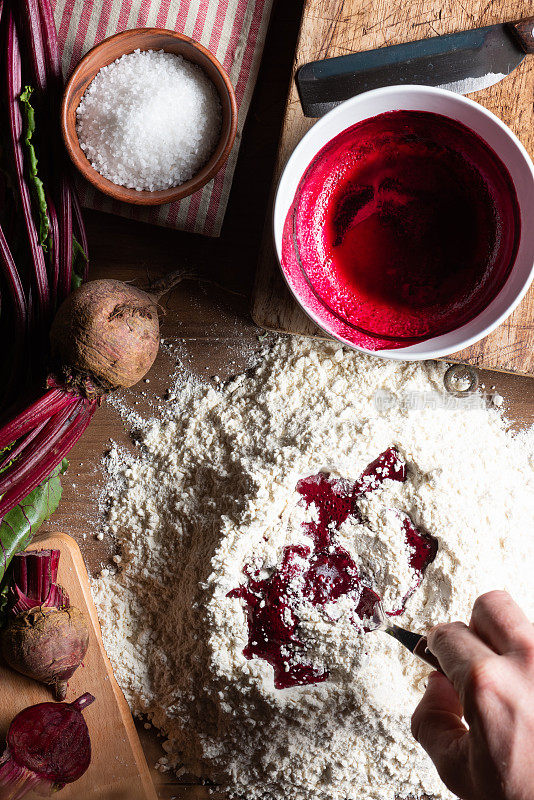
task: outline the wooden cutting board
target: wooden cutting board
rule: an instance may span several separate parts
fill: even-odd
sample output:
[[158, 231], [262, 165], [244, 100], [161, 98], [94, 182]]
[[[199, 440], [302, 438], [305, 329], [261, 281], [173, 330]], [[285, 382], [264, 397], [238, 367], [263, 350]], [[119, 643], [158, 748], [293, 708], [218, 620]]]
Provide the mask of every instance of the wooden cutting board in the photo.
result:
[[[72, 604], [86, 614], [90, 630], [90, 640], [86, 658], [69, 682], [66, 701], [72, 701], [85, 692], [93, 693], [95, 700], [84, 712], [92, 743], [92, 760], [87, 772], [76, 782], [65, 787], [58, 796], [63, 800], [158, 800], [128, 705], [115, 679], [103, 645], [97, 614], [91, 595], [87, 573], [81, 553], [74, 539], [65, 534], [55, 533], [37, 539], [28, 549], [60, 549], [59, 582], [67, 590]], [[29, 679], [17, 674], [0, 663], [0, 745], [3, 750], [7, 729], [12, 718], [25, 707], [42, 702], [54, 701], [51, 693], [44, 687]]]
[[[404, 42], [529, 16], [533, 13], [532, 0], [405, 0], [401, 3], [396, 0], [305, 0], [292, 80], [287, 103], [272, 193], [283, 168], [295, 146], [315, 121], [303, 116], [294, 79], [295, 69], [307, 62]], [[480, 342], [447, 358], [448, 361], [460, 361], [491, 369], [530, 375], [534, 374], [534, 286], [511, 317], [493, 333]], [[325, 336], [294, 302], [281, 277], [272, 241], [271, 226], [271, 212], [269, 208], [253, 296], [252, 317], [259, 326], [281, 332], [321, 337]], [[469, 95], [495, 113], [517, 134], [532, 157], [534, 153], [533, 105], [534, 85], [534, 56], [527, 56], [518, 69], [497, 85]]]

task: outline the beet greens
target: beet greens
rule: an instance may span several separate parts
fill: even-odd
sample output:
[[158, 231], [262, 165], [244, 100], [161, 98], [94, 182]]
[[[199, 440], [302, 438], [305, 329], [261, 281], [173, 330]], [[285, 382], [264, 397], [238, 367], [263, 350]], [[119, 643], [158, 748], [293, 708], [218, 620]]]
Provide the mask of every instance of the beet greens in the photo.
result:
[[38, 526], [60, 502], [59, 475], [64, 469], [65, 457], [86, 429], [103, 398], [113, 390], [132, 386], [144, 376], [156, 358], [159, 346], [158, 298], [188, 274], [180, 269], [158, 284], [159, 293], [154, 295], [112, 279], [87, 282], [87, 245], [78, 199], [74, 193], [59, 130], [59, 113], [62, 82], [59, 53], [50, 0], [0, 0], [0, 24], [6, 80], [4, 112], [8, 142], [1, 167], [9, 178], [3, 183], [4, 202], [0, 204], [0, 283], [1, 301], [0, 328], [6, 341], [13, 341], [13, 350], [2, 354], [5, 393], [0, 403], [0, 483], [0, 583], [14, 553], [27, 545]]
[[23, 385], [32, 385], [41, 375], [47, 333], [57, 307], [70, 292], [74, 268], [77, 274], [75, 285], [87, 277], [87, 242], [78, 199], [73, 189], [70, 169], [60, 136], [59, 114], [63, 85], [58, 44], [50, 0], [0, 0], [0, 32], [2, 43], [2, 90], [1, 95], [2, 132], [0, 170], [5, 177], [0, 195], [0, 272], [2, 300], [2, 325], [5, 332], [13, 330], [16, 334], [11, 353], [3, 355], [3, 375], [10, 374], [0, 405], [4, 410], [20, 393]]
[[49, 358], [48, 333], [58, 305], [87, 275], [87, 243], [79, 202], [73, 188], [70, 169], [60, 136], [59, 114], [63, 85], [59, 48], [50, 0], [0, 0], [0, 330], [7, 345], [0, 354], [1, 375], [0, 414], [4, 422], [0, 437], [0, 582], [13, 552], [26, 545], [40, 523], [56, 509], [61, 492], [59, 476], [64, 469], [63, 456], [82, 433], [97, 404], [66, 393], [62, 388], [50, 384], [46, 393], [17, 417], [12, 405], [21, 406], [47, 378], [46, 367]]

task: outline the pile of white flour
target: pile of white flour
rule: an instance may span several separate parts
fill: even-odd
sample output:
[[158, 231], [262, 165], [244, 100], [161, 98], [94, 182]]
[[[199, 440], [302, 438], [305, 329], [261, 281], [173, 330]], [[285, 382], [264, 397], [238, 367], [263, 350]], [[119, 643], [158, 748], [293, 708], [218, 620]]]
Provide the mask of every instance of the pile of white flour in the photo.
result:
[[323, 470], [354, 481], [370, 461], [394, 444], [409, 466], [405, 484], [391, 482], [362, 501], [367, 525], [343, 524], [337, 538], [393, 606], [413, 580], [393, 508], [409, 514], [416, 525], [438, 537], [439, 551], [399, 622], [420, 631], [440, 621], [467, 619], [476, 596], [487, 590], [506, 587], [534, 618], [534, 538], [532, 534], [534, 472], [524, 438], [510, 435], [498, 411], [487, 409], [482, 397], [462, 401], [442, 393], [442, 367], [384, 361], [345, 351], [335, 344], [281, 338], [252, 376], [241, 375], [219, 391], [193, 382], [179, 393], [164, 419], [148, 421], [136, 432], [141, 445], [137, 457], [114, 448], [110, 454], [107, 529], [116, 538], [122, 561], [118, 572], [107, 570], [92, 583], [105, 641], [117, 677], [135, 713], [144, 714], [167, 735], [165, 765], [217, 781], [250, 800], [393, 800], [397, 796], [450, 798], [425, 754], [409, 735], [409, 719], [424, 686], [427, 668], [384, 633], [361, 634], [349, 624], [341, 603], [328, 617], [318, 608], [302, 614], [302, 633], [314, 661], [330, 670], [327, 682], [281, 690], [274, 688], [272, 667], [264, 659], [243, 657], [248, 638], [244, 601], [226, 594], [246, 581], [242, 568], [252, 564], [268, 573], [279, 565], [284, 546], [305, 541], [302, 523], [312, 512], [297, 504], [296, 480]]

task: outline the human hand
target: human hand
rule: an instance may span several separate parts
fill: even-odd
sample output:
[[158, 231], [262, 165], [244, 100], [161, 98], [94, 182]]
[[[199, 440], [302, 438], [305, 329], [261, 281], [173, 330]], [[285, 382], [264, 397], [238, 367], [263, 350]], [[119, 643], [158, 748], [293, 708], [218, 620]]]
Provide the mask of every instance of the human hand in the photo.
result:
[[441, 778], [451, 791], [463, 800], [534, 800], [534, 627], [507, 592], [493, 591], [478, 598], [474, 605], [469, 626], [460, 622], [438, 625], [428, 633], [428, 647], [438, 659], [445, 675], [435, 671], [430, 675], [426, 691], [412, 718], [412, 733], [434, 762]]

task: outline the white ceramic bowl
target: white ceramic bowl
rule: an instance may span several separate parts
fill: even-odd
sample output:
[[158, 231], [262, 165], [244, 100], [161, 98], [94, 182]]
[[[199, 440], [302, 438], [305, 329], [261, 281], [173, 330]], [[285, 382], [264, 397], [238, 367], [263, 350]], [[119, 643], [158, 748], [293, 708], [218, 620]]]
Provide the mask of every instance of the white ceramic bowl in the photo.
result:
[[[274, 237], [277, 256], [281, 264], [282, 240], [284, 224], [302, 176], [312, 160], [325, 145], [342, 131], [360, 121], [388, 111], [401, 110], [417, 110], [437, 113], [461, 122], [485, 140], [507, 167], [516, 189], [521, 218], [521, 237], [515, 262], [506, 283], [491, 303], [471, 321], [452, 331], [416, 344], [396, 349], [372, 351], [374, 355], [400, 360], [421, 360], [445, 356], [471, 345], [489, 334], [512, 313], [528, 289], [534, 277], [534, 166], [526, 150], [509, 128], [492, 113], [474, 101], [449, 91], [420, 85], [400, 85], [373, 90], [354, 97], [331, 110], [311, 128], [292, 153], [279, 182], [274, 207]], [[301, 306], [319, 327], [355, 349], [370, 352], [333, 333], [305, 304], [286, 279], [290, 289]]]

